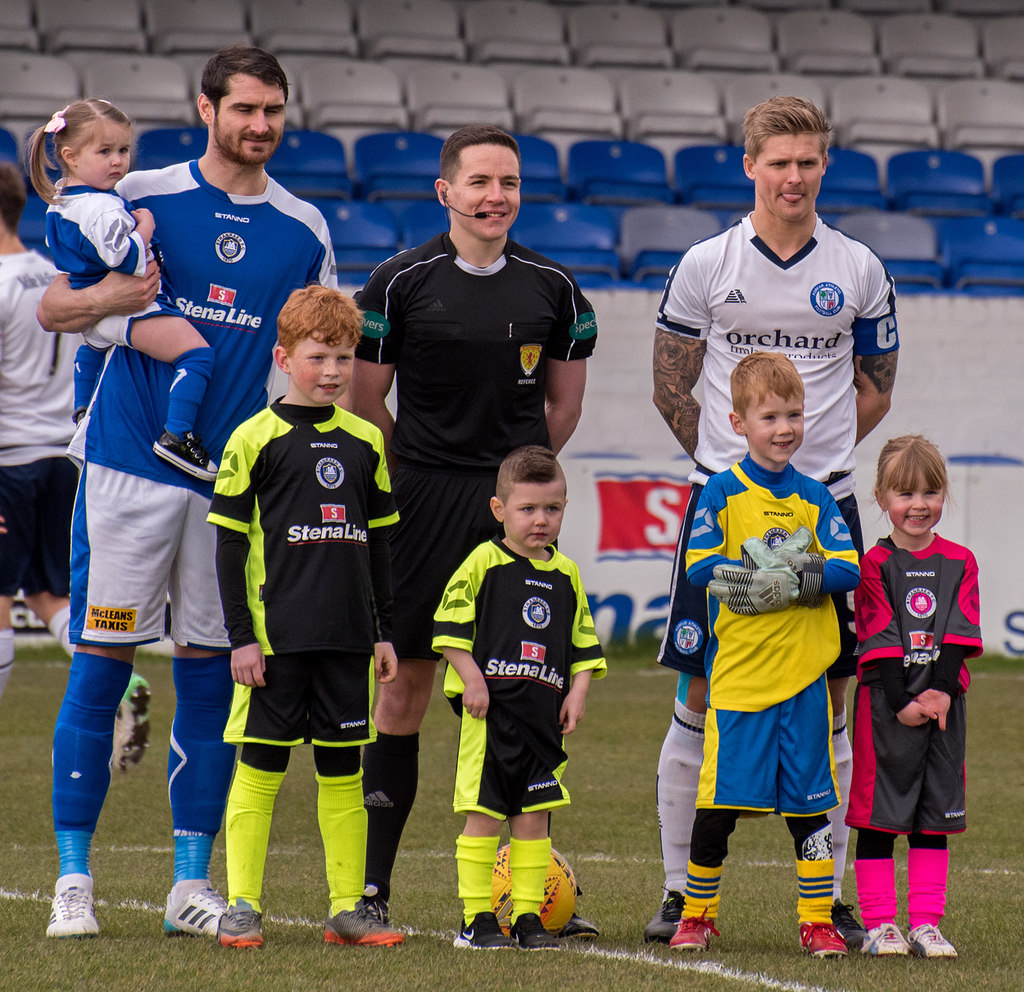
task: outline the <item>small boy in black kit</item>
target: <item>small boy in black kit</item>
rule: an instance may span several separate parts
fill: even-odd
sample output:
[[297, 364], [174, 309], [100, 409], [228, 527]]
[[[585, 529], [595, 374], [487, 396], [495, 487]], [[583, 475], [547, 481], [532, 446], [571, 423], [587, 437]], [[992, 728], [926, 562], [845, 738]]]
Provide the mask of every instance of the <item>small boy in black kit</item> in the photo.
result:
[[475, 949], [498, 949], [515, 945], [501, 930], [491, 907], [491, 879], [503, 820], [509, 820], [513, 908], [511, 934], [520, 947], [531, 950], [558, 949], [558, 940], [545, 930], [539, 915], [551, 853], [549, 811], [571, 802], [561, 780], [567, 759], [562, 742], [583, 716], [590, 679], [603, 677], [607, 670], [576, 565], [555, 548], [566, 501], [566, 479], [552, 451], [536, 445], [514, 450], [501, 464], [491, 508], [506, 536], [479, 545], [452, 576], [435, 616], [434, 650], [442, 652], [449, 665], [443, 689], [448, 696], [461, 698], [462, 719], [454, 800], [454, 811], [467, 814], [465, 828], [457, 841], [459, 892], [465, 908], [454, 946]]
[[312, 742], [318, 782], [318, 819], [325, 851], [331, 910], [324, 929], [326, 943], [392, 946], [403, 942], [403, 934], [375, 919], [358, 905], [363, 887], [367, 823], [362, 794], [359, 747], [377, 736], [370, 715], [373, 674], [382, 682], [395, 678], [396, 660], [390, 640], [391, 611], [390, 560], [386, 528], [397, 520], [380, 430], [334, 404], [347, 392], [362, 318], [354, 303], [336, 290], [313, 285], [292, 293], [279, 315], [275, 363], [290, 377], [287, 395], [237, 427], [224, 450], [208, 520], [218, 527], [217, 576], [232, 650], [231, 669], [236, 686], [224, 741], [243, 745], [225, 811], [229, 907], [220, 920], [218, 939], [223, 946], [258, 947], [263, 943], [260, 897], [273, 807], [293, 746]]

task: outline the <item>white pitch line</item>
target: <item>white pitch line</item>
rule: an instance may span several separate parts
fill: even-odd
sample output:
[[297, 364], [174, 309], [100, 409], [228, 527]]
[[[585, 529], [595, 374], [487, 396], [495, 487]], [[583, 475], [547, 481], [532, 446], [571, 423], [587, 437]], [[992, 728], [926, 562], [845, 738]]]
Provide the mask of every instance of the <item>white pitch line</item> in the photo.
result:
[[[728, 967], [718, 962], [705, 960], [695, 961], [669, 960], [644, 951], [638, 952], [608, 949], [591, 946], [565, 947], [566, 951], [678, 971], [710, 975], [777, 992], [843, 992], [839, 989], [831, 990], [822, 986], [808, 985], [798, 982], [775, 979], [762, 973], [748, 972]], [[97, 898], [96, 906], [102, 909], [125, 909], [163, 915], [166, 907], [140, 900], [130, 899], [113, 902]], [[30, 893], [0, 887], [0, 900], [23, 901], [49, 904], [51, 896], [38, 890]], [[323, 921], [303, 918], [284, 917], [268, 914], [267, 921], [278, 925], [317, 929], [323, 927]], [[406, 934], [450, 941], [455, 931], [420, 931], [415, 929], [400, 927]]]

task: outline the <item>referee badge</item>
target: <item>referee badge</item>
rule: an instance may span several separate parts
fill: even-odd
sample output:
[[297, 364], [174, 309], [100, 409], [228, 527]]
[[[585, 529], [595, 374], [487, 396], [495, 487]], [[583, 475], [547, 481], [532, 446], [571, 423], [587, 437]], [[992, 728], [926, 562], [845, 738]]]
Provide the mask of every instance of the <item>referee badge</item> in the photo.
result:
[[540, 344], [528, 344], [520, 346], [520, 362], [522, 370], [526, 375], [531, 374], [536, 368], [540, 359], [542, 348]]

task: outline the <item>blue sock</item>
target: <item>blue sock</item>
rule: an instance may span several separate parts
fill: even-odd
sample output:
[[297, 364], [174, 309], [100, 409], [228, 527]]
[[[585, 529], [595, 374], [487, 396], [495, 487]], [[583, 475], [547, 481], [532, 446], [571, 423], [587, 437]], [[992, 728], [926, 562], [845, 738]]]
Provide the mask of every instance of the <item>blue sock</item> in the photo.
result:
[[59, 859], [58, 878], [70, 874], [78, 874], [91, 875], [90, 864], [90, 854], [93, 835], [91, 831], [57, 830], [56, 835]]
[[[86, 654], [78, 649], [73, 656], [67, 687], [54, 729], [53, 748], [53, 810], [54, 826], [59, 836], [66, 832], [94, 833], [110, 780], [109, 763], [112, 751], [114, 718], [132, 672], [132, 665], [101, 655]], [[68, 842], [72, 857], [81, 858], [82, 850]]]
[[[175, 879], [208, 877], [210, 846], [221, 825], [235, 759], [235, 747], [223, 742], [223, 734], [229, 713], [234, 684], [230, 674], [230, 654], [222, 654], [203, 658], [173, 658], [173, 673], [177, 702], [172, 731], [168, 768], [169, 791], [175, 835]], [[209, 844], [199, 842], [205, 835]]]
[[106, 351], [95, 348], [88, 344], [82, 344], [76, 352], [74, 367], [74, 405], [75, 409], [87, 407], [95, 390], [99, 375], [106, 357]]
[[214, 836], [210, 834], [187, 833], [175, 831], [174, 840], [174, 884], [186, 880], [203, 879], [208, 878]]
[[194, 430], [198, 410], [205, 394], [214, 365], [214, 350], [208, 346], [183, 352], [173, 363], [176, 373], [170, 392], [166, 424], [168, 430], [180, 437]]

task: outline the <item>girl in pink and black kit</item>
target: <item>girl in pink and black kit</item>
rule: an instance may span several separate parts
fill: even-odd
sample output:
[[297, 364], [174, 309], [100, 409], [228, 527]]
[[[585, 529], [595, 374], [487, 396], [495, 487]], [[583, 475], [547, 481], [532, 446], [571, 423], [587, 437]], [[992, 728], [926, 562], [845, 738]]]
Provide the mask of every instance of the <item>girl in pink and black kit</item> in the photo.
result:
[[[861, 950], [875, 956], [913, 953], [926, 958], [956, 958], [956, 950], [937, 928], [944, 913], [948, 868], [947, 835], [965, 831], [965, 692], [970, 681], [965, 659], [980, 655], [978, 568], [972, 552], [934, 533], [949, 486], [944, 461], [935, 446], [921, 436], [909, 435], [888, 441], [879, 457], [875, 498], [892, 523], [893, 532], [870, 549], [861, 561], [861, 582], [854, 595], [859, 648], [858, 683], [855, 702], [853, 775], [847, 824], [858, 829], [855, 866], [860, 909], [868, 936]], [[896, 926], [895, 837], [908, 835], [908, 937]]]

